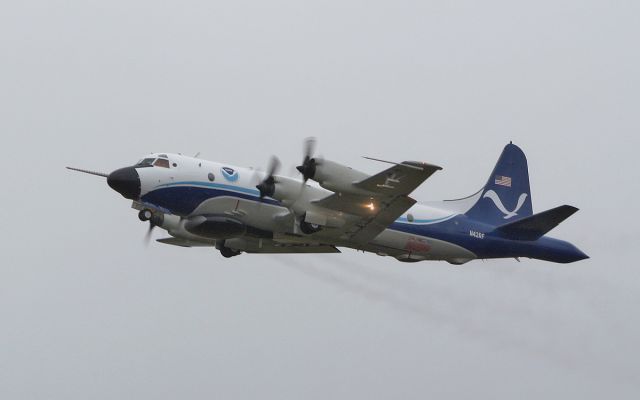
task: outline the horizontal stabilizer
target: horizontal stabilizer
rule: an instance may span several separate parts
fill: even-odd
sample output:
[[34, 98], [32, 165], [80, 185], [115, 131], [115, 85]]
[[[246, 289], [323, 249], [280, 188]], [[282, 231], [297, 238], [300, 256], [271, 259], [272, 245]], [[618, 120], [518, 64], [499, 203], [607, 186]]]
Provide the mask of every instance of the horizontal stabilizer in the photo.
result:
[[526, 217], [514, 222], [500, 226], [494, 231], [514, 240], [537, 240], [579, 210], [578, 208], [568, 205], [564, 205], [543, 212]]

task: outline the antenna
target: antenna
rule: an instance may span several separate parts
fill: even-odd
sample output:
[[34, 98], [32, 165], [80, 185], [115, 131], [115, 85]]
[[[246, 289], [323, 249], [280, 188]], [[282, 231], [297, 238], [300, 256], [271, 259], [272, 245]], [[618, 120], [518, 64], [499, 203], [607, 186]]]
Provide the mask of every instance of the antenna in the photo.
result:
[[76, 171], [88, 174], [104, 177], [108, 177], [108, 174], [100, 172], [93, 171], [82, 169], [71, 167], [67, 167], [69, 166], [65, 167], [70, 170]]

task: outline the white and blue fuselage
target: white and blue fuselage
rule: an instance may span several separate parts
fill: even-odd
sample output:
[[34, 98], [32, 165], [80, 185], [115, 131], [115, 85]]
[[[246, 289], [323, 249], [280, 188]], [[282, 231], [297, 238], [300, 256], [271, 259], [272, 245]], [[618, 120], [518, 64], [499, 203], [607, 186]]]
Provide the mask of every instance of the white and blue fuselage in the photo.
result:
[[[402, 261], [444, 260], [458, 265], [474, 259], [530, 257], [558, 262], [571, 262], [588, 257], [570, 243], [542, 236], [533, 240], [514, 240], [509, 232], [496, 229], [497, 225], [524, 211], [530, 198], [527, 175], [527, 192], [520, 193], [508, 204], [508, 196], [502, 195], [500, 187], [492, 188], [488, 186], [474, 195], [462, 200], [415, 204], [368, 243], [352, 242], [341, 233], [341, 226], [357, 223], [357, 219], [341, 213], [328, 212], [330, 220], [341, 221], [334, 225], [305, 234], [298, 229], [300, 216], [313, 207], [311, 200], [329, 196], [334, 192], [288, 177], [278, 176], [277, 179], [299, 189], [299, 193], [280, 200], [270, 197], [262, 197], [256, 185], [267, 177], [266, 172], [176, 154], [156, 153], [149, 156], [134, 166], [115, 171], [109, 175], [109, 185], [125, 197], [134, 200], [135, 208], [163, 215], [155, 224], [167, 230], [172, 237], [161, 242], [186, 246], [224, 246], [228, 250], [238, 253], [283, 252], [287, 249], [307, 249], [311, 252], [332, 252], [322, 250], [344, 247], [390, 256]], [[199, 234], [205, 230], [189, 229], [197, 225], [222, 229], [217, 235]], [[492, 207], [489, 213], [496, 213], [495, 218], [474, 218], [478, 213], [487, 212], [483, 207]]]

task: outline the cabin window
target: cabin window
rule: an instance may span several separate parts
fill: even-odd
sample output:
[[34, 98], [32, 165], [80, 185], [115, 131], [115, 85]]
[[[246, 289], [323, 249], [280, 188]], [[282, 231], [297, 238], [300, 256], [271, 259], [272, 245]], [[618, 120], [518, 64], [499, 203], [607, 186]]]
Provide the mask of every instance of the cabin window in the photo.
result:
[[208, 176], [209, 181], [213, 182], [215, 179], [215, 177], [213, 173], [209, 173]]

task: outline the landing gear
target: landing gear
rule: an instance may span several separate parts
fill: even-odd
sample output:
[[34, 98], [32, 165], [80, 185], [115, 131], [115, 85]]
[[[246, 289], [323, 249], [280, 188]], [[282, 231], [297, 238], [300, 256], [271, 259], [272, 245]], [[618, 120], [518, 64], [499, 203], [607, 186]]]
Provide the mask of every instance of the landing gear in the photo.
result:
[[148, 221], [153, 217], [153, 213], [151, 210], [147, 209], [143, 209], [138, 213], [138, 217], [142, 222]]
[[221, 255], [226, 258], [230, 258], [241, 254], [241, 251], [232, 249], [228, 247], [226, 247], [224, 241], [220, 241], [220, 242], [216, 244], [216, 248], [220, 251]]
[[321, 225], [309, 223], [302, 220], [300, 222], [300, 230], [305, 234], [312, 234], [317, 232], [321, 230]]
[[230, 258], [241, 254], [241, 252], [227, 247], [222, 246], [219, 250], [222, 256], [226, 258]]
[[306, 213], [300, 217], [300, 219], [299, 226], [301, 231], [305, 234], [309, 235], [317, 232], [321, 230], [322, 226], [320, 225], [308, 222], [305, 221], [306, 217]]

